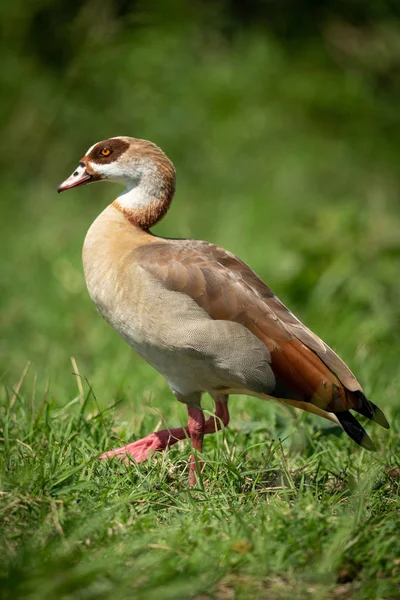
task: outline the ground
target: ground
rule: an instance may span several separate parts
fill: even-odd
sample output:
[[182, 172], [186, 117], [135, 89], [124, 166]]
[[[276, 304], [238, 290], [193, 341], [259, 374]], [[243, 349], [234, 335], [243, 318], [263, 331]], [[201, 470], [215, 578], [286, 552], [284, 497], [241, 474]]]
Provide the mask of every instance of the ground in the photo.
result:
[[[329, 426], [321, 430], [319, 421], [296, 417], [273, 406], [237, 397], [232, 403], [234, 419], [228, 431], [207, 437], [204, 453], [206, 467], [198, 486], [191, 490], [187, 484], [189, 444], [184, 442], [169, 452], [141, 465], [98, 461], [100, 451], [145, 433], [164, 419], [139, 396], [125, 403], [125, 409], [98, 410], [96, 400], [83, 381], [84, 399], [78, 395], [62, 407], [47, 391], [38, 405], [31, 403], [32, 390], [23, 384], [17, 395], [10, 394], [3, 406], [3, 451], [1, 465], [2, 566], [2, 598], [159, 598], [293, 598], [397, 598], [400, 581], [400, 543], [398, 533], [400, 467], [396, 450], [399, 434], [371, 428], [380, 450], [374, 455], [358, 448], [336, 429]], [[170, 408], [171, 421], [177, 421], [177, 411]], [[162, 392], [166, 405], [174, 401]]]

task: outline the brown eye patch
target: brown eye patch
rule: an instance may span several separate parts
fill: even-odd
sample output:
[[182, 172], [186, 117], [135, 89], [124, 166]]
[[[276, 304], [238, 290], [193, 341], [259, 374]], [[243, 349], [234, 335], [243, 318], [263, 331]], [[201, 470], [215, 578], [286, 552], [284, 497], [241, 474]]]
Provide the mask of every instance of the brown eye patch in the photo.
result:
[[110, 163], [116, 161], [129, 147], [129, 143], [123, 139], [111, 138], [100, 142], [95, 145], [87, 156], [90, 161], [95, 163], [104, 164]]

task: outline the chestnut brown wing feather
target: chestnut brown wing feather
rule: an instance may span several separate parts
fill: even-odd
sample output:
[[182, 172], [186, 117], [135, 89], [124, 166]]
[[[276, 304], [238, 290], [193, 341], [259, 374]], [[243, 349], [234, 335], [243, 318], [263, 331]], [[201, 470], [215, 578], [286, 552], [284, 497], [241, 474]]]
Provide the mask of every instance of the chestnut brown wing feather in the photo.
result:
[[163, 282], [168, 289], [186, 294], [195, 300], [213, 319], [239, 322], [265, 343], [270, 350], [272, 367], [278, 382], [276, 395], [311, 402], [326, 411], [339, 411], [357, 407], [359, 402], [351, 392], [362, 391], [360, 385], [345, 364], [325, 343], [302, 324], [280, 301], [266, 284], [244, 263], [232, 254], [212, 244], [189, 240], [165, 240], [137, 248], [134, 252], [135, 261]]

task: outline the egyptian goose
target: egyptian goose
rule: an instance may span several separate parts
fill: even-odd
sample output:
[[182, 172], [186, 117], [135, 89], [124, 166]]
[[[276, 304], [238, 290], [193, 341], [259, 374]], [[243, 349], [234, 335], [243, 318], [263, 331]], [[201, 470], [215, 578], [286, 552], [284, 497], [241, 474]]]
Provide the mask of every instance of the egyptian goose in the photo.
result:
[[[89, 294], [104, 318], [136, 352], [165, 377], [176, 399], [188, 406], [188, 427], [159, 431], [126, 446], [107, 452], [100, 457], [129, 456], [139, 463], [155, 452], [165, 449], [188, 436], [195, 451], [201, 451], [204, 434], [214, 432], [229, 423], [228, 400], [229, 394], [244, 394], [264, 399], [275, 398], [282, 402], [324, 417], [340, 425], [355, 442], [370, 450], [374, 449], [373, 443], [349, 409], [353, 410], [387, 428], [389, 424], [381, 410], [366, 398], [359, 383], [346, 365], [326, 344], [299, 321], [248, 266], [231, 253], [208, 242], [186, 239], [165, 239], [152, 234], [150, 230], [167, 212], [175, 191], [175, 169], [168, 157], [152, 142], [128, 137], [115, 137], [95, 144], [87, 152], [72, 175], [57, 188], [59, 192], [96, 181], [107, 180], [123, 184], [126, 189], [96, 219], [87, 233], [83, 249], [83, 266]], [[201, 405], [202, 392], [207, 392], [213, 397], [216, 407], [215, 416], [205, 420]], [[190, 462], [190, 484], [194, 484], [200, 464], [194, 454]]]

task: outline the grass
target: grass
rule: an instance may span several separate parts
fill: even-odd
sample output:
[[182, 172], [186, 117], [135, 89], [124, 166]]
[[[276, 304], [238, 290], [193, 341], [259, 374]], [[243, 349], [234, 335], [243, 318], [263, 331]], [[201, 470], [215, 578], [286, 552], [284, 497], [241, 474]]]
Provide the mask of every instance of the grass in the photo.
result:
[[[166, 598], [279, 598], [298, 597], [395, 598], [400, 580], [400, 544], [398, 534], [400, 465], [396, 448], [399, 432], [380, 438], [379, 452], [374, 455], [355, 448], [335, 430], [318, 430], [302, 417], [297, 421], [268, 407], [253, 411], [251, 422], [249, 401], [236, 413], [232, 428], [207, 440], [205, 458], [207, 465], [197, 489], [187, 488], [188, 443], [140, 466], [98, 461], [99, 452], [125, 439], [134, 439], [154, 426], [154, 415], [147, 415], [136, 426], [112, 415], [116, 409], [101, 411], [90, 389], [84, 398], [77, 396], [61, 408], [48, 392], [35, 409], [24, 384], [17, 395], [9, 395], [3, 406], [1, 505], [3, 551], [0, 575], [2, 598], [155, 598], [161, 594]], [[144, 413], [138, 400], [129, 405], [129, 414]]]
[[[294, 52], [259, 32], [227, 39], [205, 35], [198, 25], [175, 30], [143, 29], [132, 34], [129, 23], [104, 38], [96, 20], [83, 14], [74, 38], [81, 41], [75, 57], [58, 75], [9, 40], [1, 76], [9, 92], [1, 97], [2, 134], [11, 141], [0, 148], [4, 171], [1, 186], [0, 366], [2, 386], [0, 398], [0, 597], [32, 599], [176, 599], [397, 598], [400, 584], [399, 499], [400, 461], [398, 338], [400, 281], [398, 137], [400, 126], [397, 97], [374, 87], [373, 73], [344, 56], [335, 64], [327, 41]], [[203, 238], [227, 247], [251, 265], [303, 321], [337, 350], [360, 379], [367, 394], [385, 411], [392, 425], [389, 433], [368, 422], [368, 430], [379, 449], [374, 455], [365, 452], [329, 424], [272, 403], [241, 397], [231, 399], [232, 422], [227, 430], [206, 438], [204, 453], [206, 467], [197, 489], [187, 488], [188, 444], [184, 442], [141, 466], [98, 461], [100, 452], [164, 426], [185, 423], [185, 409], [173, 400], [164, 379], [136, 357], [96, 313], [85, 290], [80, 257], [82, 241], [89, 224], [117, 192], [117, 187], [96, 185], [57, 198], [55, 186], [70, 173], [86, 148], [99, 139], [123, 133], [154, 140], [166, 150], [178, 168], [178, 192], [170, 213], [156, 231], [162, 235]]]

